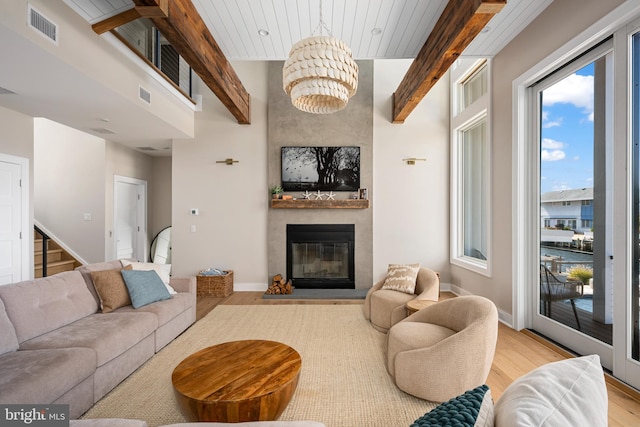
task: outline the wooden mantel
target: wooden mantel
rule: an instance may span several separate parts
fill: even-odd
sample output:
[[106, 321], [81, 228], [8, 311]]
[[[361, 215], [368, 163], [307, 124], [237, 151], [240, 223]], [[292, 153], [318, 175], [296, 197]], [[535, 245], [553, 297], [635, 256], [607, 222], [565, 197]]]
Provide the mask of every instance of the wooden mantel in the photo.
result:
[[365, 209], [370, 207], [369, 199], [350, 199], [328, 200], [320, 200], [298, 199], [294, 200], [272, 199], [271, 202], [271, 208], [278, 209]]

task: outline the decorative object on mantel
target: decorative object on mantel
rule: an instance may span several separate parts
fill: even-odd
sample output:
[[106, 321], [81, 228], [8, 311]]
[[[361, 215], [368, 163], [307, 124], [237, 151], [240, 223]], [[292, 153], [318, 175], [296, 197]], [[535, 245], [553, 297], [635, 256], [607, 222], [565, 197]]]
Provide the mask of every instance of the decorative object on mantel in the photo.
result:
[[308, 191], [305, 191], [302, 195], [303, 199], [308, 200], [310, 200], [312, 195], [313, 194]]
[[[324, 22], [322, 16], [322, 0], [320, 0], [320, 22], [310, 37], [301, 40], [293, 45], [283, 68], [283, 88], [286, 93], [291, 96], [292, 104], [298, 109], [305, 112], [316, 114], [329, 114], [345, 109], [349, 99], [357, 92], [358, 78], [358, 66], [352, 57], [351, 49], [342, 41], [332, 36], [331, 32]], [[323, 28], [328, 32], [329, 36], [323, 36]], [[313, 36], [319, 30], [320, 36]]]
[[360, 188], [358, 192], [359, 197], [357, 198], [367, 200], [368, 198], [368, 190], [365, 188]]
[[413, 157], [411, 158], [406, 158], [401, 160], [404, 161], [408, 164], [406, 165], [415, 165], [416, 163], [416, 161], [426, 161], [426, 158], [417, 158]]
[[330, 192], [326, 194], [327, 198], [327, 200], [335, 200], [335, 196], [336, 194], [331, 191]]
[[271, 202], [271, 208], [280, 209], [365, 209], [370, 207], [370, 201], [363, 199], [348, 199], [326, 200], [298, 199], [289, 200], [279, 199], [273, 199]]
[[319, 189], [314, 195], [315, 199], [316, 200], [323, 200], [323, 197], [326, 195], [322, 193], [321, 193]]
[[216, 161], [216, 163], [223, 163], [227, 165], [232, 165], [235, 163], [239, 163], [239, 160], [235, 160], [232, 158], [227, 158], [227, 159], [219, 161]]
[[270, 295], [274, 295], [291, 294], [293, 291], [292, 280], [285, 280], [281, 274], [276, 274], [273, 278], [271, 283], [265, 293], [265, 294]]
[[269, 189], [273, 199], [278, 199], [280, 198], [280, 194], [283, 193], [283, 188], [279, 185], [273, 185]]

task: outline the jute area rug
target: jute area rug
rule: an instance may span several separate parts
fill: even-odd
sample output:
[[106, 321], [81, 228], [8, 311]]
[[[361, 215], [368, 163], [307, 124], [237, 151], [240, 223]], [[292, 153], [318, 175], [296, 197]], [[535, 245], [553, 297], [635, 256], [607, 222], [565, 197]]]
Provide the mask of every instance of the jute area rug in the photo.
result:
[[145, 420], [151, 427], [185, 421], [176, 403], [171, 383], [172, 371], [182, 359], [200, 349], [223, 342], [244, 339], [259, 339], [279, 341], [296, 349], [302, 357], [302, 367], [297, 390], [280, 420], [311, 420], [323, 422], [329, 427], [369, 426], [380, 427], [408, 426], [415, 420], [435, 407], [434, 403], [418, 399], [399, 390], [387, 372], [385, 366], [386, 335], [376, 331], [364, 318], [361, 305], [272, 305], [238, 306], [224, 305], [217, 307], [157, 354], [87, 412], [82, 418], [131, 418]]

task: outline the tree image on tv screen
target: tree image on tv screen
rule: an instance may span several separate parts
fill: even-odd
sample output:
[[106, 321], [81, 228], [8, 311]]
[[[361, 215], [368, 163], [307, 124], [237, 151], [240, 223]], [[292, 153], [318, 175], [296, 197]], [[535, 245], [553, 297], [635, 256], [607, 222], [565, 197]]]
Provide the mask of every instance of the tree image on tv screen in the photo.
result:
[[360, 147], [350, 146], [340, 147], [282, 147], [282, 186], [285, 191], [356, 191], [360, 186]]

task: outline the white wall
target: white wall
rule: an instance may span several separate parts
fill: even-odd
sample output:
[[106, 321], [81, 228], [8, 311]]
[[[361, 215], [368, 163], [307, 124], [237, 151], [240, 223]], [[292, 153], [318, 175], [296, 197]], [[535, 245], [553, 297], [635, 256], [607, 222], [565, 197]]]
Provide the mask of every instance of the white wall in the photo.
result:
[[[0, 25], [5, 26], [25, 39], [41, 48], [43, 58], [50, 54], [70, 67], [70, 70], [81, 72], [109, 92], [114, 92], [129, 102], [132, 108], [142, 108], [170, 125], [165, 129], [174, 134], [193, 135], [193, 110], [171, 89], [167, 89], [168, 85], [153, 77], [140, 63], [139, 59], [125, 48], [116, 48], [110, 41], [115, 37], [110, 34], [98, 35], [91, 28], [89, 23], [70, 8], [61, 0], [14, 0], [1, 2]], [[58, 44], [52, 43], [26, 25], [27, 4], [30, 4], [42, 14], [57, 24], [59, 37]], [[100, 111], [87, 110], [86, 123], [90, 123], [103, 115], [113, 119], [122, 112], [112, 110], [108, 105], [104, 105]], [[36, 70], [26, 69], [20, 71], [29, 76], [38, 76], [38, 80], [34, 85], [47, 81], [50, 77], [45, 70]], [[153, 100], [150, 105], [141, 104], [138, 96], [140, 84], [150, 92]], [[82, 102], [83, 88], [69, 88], [68, 95], [78, 95], [73, 99], [77, 102]], [[20, 87], [16, 90], [23, 95], [30, 91], [31, 87]], [[65, 115], [60, 113], [58, 122], [64, 122]], [[100, 121], [87, 126], [100, 127]], [[12, 75], [14, 70], [10, 69], [8, 73]]]
[[[374, 280], [384, 278], [389, 263], [419, 263], [441, 273], [443, 283], [449, 281], [449, 81], [448, 74], [437, 83], [409, 116], [403, 125], [391, 123], [392, 96], [411, 63], [410, 59], [375, 61], [374, 80], [374, 187], [376, 202], [373, 206], [374, 212]], [[408, 157], [426, 158], [425, 162], [419, 161], [414, 165], [409, 165], [401, 160]]]
[[[265, 62], [241, 62], [232, 64], [251, 97], [251, 125], [239, 125], [215, 96], [197, 78], [194, 92], [203, 94], [203, 111], [196, 114], [195, 136], [193, 140], [173, 141], [172, 234], [172, 259], [174, 275], [196, 274], [200, 270], [210, 267], [216, 267], [234, 270], [234, 282], [236, 289], [261, 287], [266, 290], [267, 264], [267, 212], [269, 199], [267, 179], [267, 67]], [[240, 161], [232, 166], [216, 163], [227, 158], [232, 158]], [[199, 208], [200, 216], [190, 216], [190, 208]], [[196, 226], [196, 232], [191, 232], [191, 226]]]
[[[84, 262], [104, 261], [105, 193], [104, 179], [105, 161], [105, 141], [101, 139], [46, 119], [36, 118], [34, 122], [34, 214], [37, 221], [66, 247], [71, 248]], [[91, 221], [84, 220], [85, 213], [91, 215]]]
[[172, 225], [171, 213], [172, 207], [172, 161], [171, 157], [152, 157], [151, 177], [148, 186], [148, 220], [149, 240], [151, 241], [156, 234], [166, 227]]

